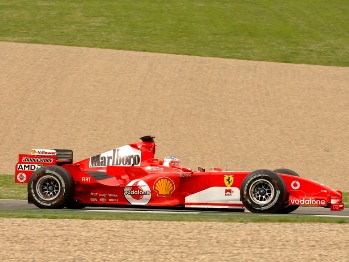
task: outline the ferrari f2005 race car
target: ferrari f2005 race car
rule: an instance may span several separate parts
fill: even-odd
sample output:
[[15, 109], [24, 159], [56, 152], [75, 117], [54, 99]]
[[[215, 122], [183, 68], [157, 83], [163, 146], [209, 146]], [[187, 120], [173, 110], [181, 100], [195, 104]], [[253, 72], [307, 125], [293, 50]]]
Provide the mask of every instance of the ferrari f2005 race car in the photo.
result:
[[289, 213], [295, 210], [300, 206], [320, 206], [334, 210], [344, 210], [341, 191], [332, 189], [322, 184], [301, 177], [290, 169], [243, 171], [226, 171], [216, 168], [210, 171], [206, 171], [201, 167], [197, 172], [181, 166], [179, 159], [173, 156], [162, 159], [155, 158], [155, 142], [153, 136], [143, 136], [140, 142], [123, 146], [74, 163], [72, 150], [52, 149], [33, 149], [31, 154], [20, 154], [15, 173], [15, 183], [28, 183], [28, 201], [41, 208], [82, 208], [86, 206], [123, 206], [127, 205], [163, 207], [204, 208], [216, 208], [247, 209], [252, 212], [261, 213]]

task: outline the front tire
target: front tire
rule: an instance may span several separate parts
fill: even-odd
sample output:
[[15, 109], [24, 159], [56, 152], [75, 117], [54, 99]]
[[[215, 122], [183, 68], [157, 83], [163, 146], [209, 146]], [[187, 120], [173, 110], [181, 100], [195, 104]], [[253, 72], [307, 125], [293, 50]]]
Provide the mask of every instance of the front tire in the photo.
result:
[[28, 197], [30, 201], [34, 203], [37, 207], [41, 208], [54, 209], [62, 208], [68, 203], [72, 200], [73, 195], [74, 191], [74, 181], [72, 177], [69, 172], [65, 169], [59, 166], [46, 166], [35, 171], [32, 175], [28, 183]]
[[262, 170], [264, 169], [251, 172], [244, 180], [242, 184], [240, 192], [240, 196], [241, 200], [244, 205], [250, 212], [257, 213], [275, 213], [283, 207], [287, 197], [286, 187], [284, 181], [280, 176], [273, 172], [269, 170]]
[[[288, 202], [288, 197], [287, 199], [284, 207], [277, 212], [277, 213], [282, 214], [287, 214], [292, 212], [299, 208], [299, 205], [289, 205]], [[277, 169], [273, 171], [276, 173], [286, 174], [289, 175], [299, 177], [299, 175], [294, 171], [289, 169], [281, 168], [282, 169]]]

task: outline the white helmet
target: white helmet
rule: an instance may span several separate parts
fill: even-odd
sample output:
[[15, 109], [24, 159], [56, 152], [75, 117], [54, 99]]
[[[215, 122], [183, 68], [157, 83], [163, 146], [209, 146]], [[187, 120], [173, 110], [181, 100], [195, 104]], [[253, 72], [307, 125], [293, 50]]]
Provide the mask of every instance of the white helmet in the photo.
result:
[[175, 167], [179, 168], [181, 167], [181, 163], [179, 159], [175, 156], [167, 156], [164, 158], [164, 162], [163, 165], [166, 166], [171, 167]]

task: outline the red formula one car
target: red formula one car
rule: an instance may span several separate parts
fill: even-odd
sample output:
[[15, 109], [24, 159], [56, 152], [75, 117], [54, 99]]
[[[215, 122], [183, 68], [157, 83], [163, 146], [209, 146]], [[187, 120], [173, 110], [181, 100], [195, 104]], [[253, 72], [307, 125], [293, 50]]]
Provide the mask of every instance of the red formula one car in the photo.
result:
[[20, 154], [15, 177], [16, 183], [28, 183], [28, 201], [41, 208], [80, 208], [99, 205], [122, 206], [128, 205], [162, 207], [213, 208], [220, 208], [247, 209], [252, 212], [261, 213], [289, 213], [295, 210], [300, 206], [319, 206], [329, 208], [333, 210], [344, 210], [341, 191], [332, 189], [324, 185], [301, 177], [293, 171], [286, 169], [280, 169], [272, 171], [263, 169], [254, 171], [223, 171], [217, 167], [210, 171], [205, 171], [202, 167], [197, 171], [182, 167], [178, 158], [172, 156], [161, 159], [155, 158], [155, 147], [154, 136], [143, 136], [141, 142], [129, 144], [100, 154], [78, 162], [73, 163], [73, 152], [69, 150], [63, 150], [33, 149], [31, 154]]

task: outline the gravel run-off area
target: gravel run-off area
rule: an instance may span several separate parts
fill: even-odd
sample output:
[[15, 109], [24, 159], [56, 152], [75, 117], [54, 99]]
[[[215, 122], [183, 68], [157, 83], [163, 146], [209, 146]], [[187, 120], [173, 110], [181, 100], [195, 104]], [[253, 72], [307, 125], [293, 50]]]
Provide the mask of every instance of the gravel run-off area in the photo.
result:
[[181, 261], [315, 261], [348, 261], [349, 255], [349, 224], [300, 223], [244, 223], [192, 222], [132, 221], [107, 221], [30, 219], [0, 219], [0, 255], [1, 261]]

